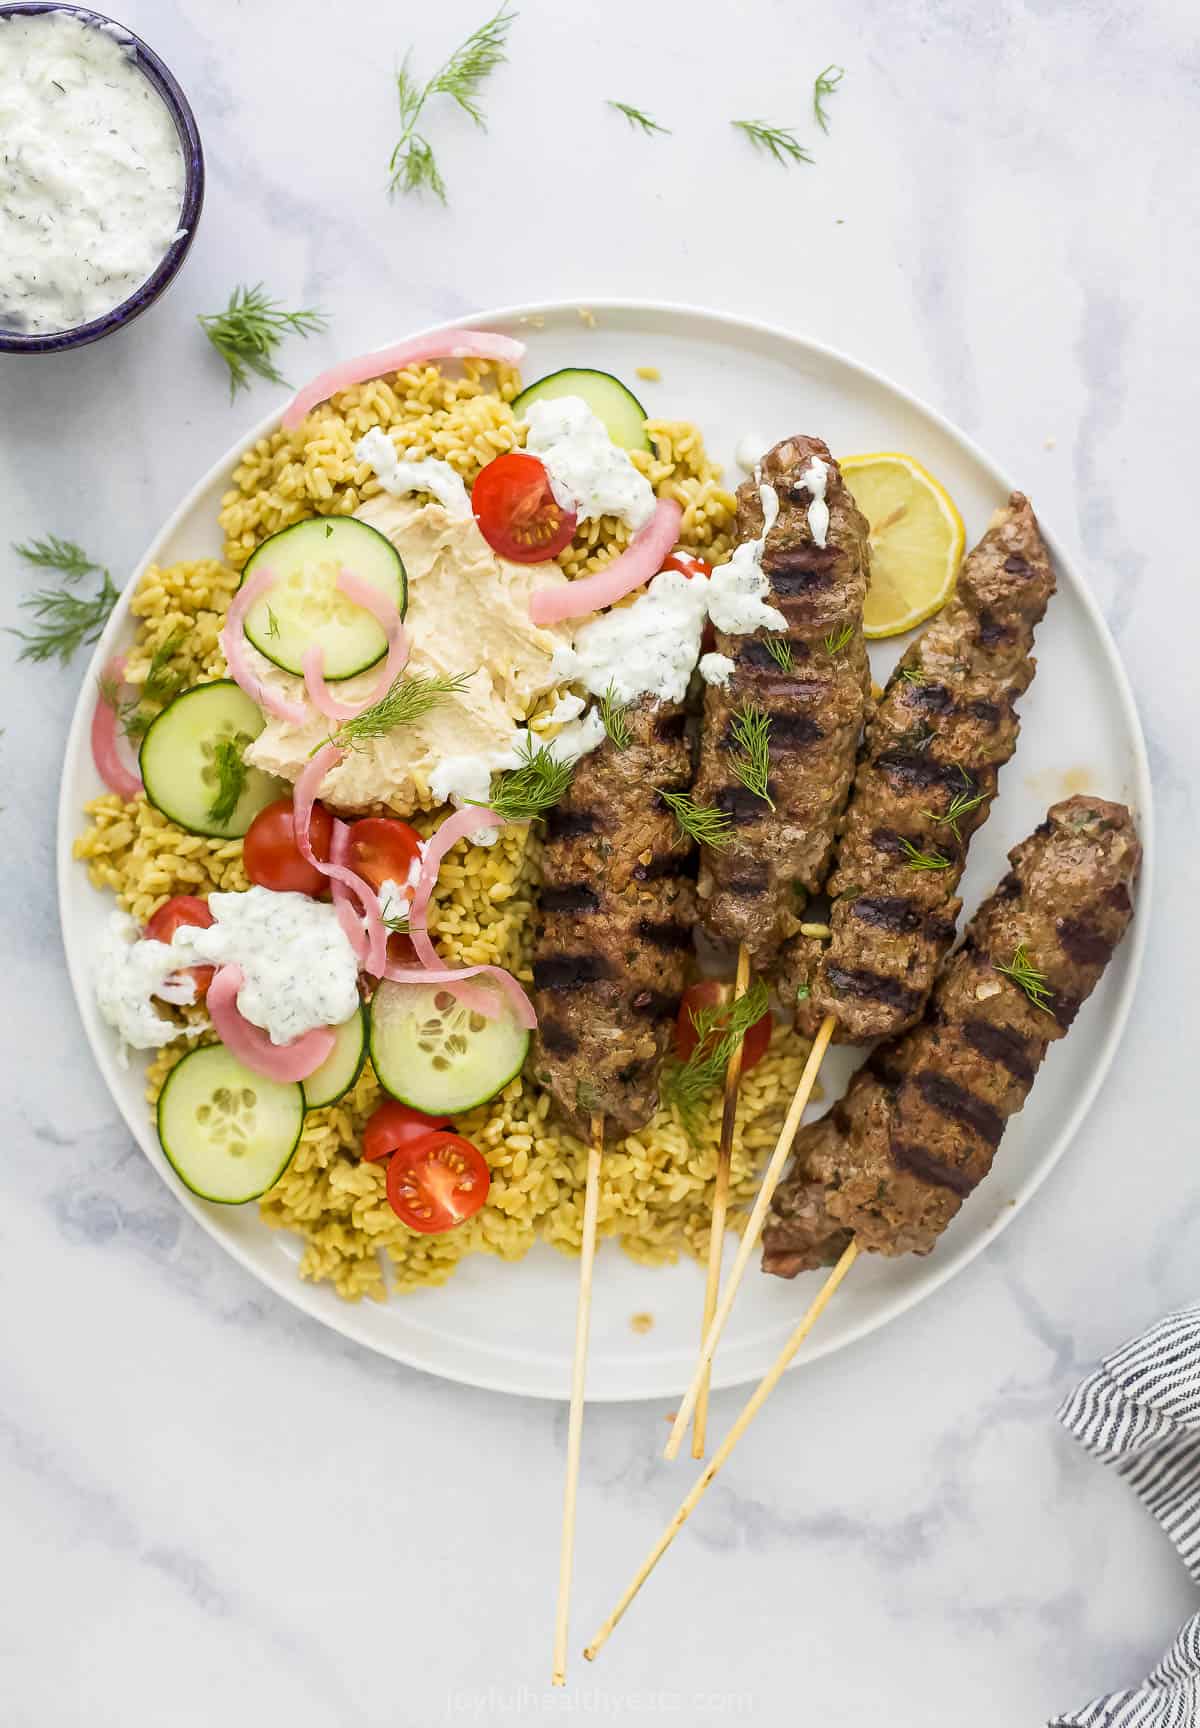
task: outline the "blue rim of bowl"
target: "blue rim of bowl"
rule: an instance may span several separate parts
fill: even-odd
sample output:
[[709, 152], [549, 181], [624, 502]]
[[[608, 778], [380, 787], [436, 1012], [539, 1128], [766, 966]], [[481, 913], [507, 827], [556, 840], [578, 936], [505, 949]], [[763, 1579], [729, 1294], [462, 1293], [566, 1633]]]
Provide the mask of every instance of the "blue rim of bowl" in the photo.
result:
[[172, 72], [146, 43], [119, 21], [80, 6], [56, 0], [20, 0], [16, 4], [0, 3], [0, 19], [59, 13], [75, 17], [83, 23], [112, 30], [132, 53], [135, 62], [162, 98], [174, 122], [184, 157], [185, 185], [179, 220], [180, 234], [169, 247], [155, 269], [132, 294], [99, 317], [66, 331], [26, 335], [0, 328], [0, 353], [49, 353], [84, 346], [133, 321], [157, 299], [178, 272], [191, 247], [204, 202], [205, 166], [199, 131], [190, 104]]

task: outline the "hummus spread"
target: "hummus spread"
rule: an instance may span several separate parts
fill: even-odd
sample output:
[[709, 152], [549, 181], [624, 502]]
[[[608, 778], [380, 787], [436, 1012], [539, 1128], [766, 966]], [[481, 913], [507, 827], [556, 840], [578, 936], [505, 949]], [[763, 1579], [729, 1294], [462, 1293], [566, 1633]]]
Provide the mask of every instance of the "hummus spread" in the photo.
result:
[[[570, 642], [570, 626], [536, 627], [529, 617], [530, 594], [568, 580], [555, 563], [515, 564], [500, 558], [485, 542], [473, 518], [452, 515], [440, 503], [380, 495], [364, 502], [355, 514], [388, 536], [399, 552], [408, 576], [408, 606], [405, 623], [411, 645], [409, 672], [467, 677], [463, 691], [443, 697], [425, 717], [377, 739], [362, 740], [324, 780], [320, 797], [334, 808], [353, 810], [383, 803], [403, 816], [445, 799], [430, 789], [439, 765], [451, 759], [507, 764], [514, 748], [514, 733], [542, 697], [562, 683], [551, 668], [554, 652]], [[268, 716], [266, 727], [246, 752], [247, 761], [294, 782], [314, 750], [330, 736], [331, 723], [314, 709], [307, 723], [298, 727]], [[262, 682], [295, 702], [305, 702], [304, 683], [273, 665], [246, 643], [246, 652]], [[378, 667], [332, 686], [340, 701], [363, 700], [380, 677]]]

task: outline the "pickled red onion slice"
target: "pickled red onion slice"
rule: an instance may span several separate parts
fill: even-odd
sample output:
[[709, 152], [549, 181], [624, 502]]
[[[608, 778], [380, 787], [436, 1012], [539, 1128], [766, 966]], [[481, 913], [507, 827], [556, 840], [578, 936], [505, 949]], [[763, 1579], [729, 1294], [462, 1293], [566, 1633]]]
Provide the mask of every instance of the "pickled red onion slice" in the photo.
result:
[[[309, 761], [295, 783], [293, 798], [293, 829], [298, 848], [307, 861], [333, 883], [343, 883], [358, 902], [365, 920], [367, 944], [364, 969], [377, 977], [383, 976], [386, 963], [387, 932], [378, 898], [373, 888], [361, 877], [343, 863], [320, 860], [313, 851], [310, 835], [312, 809], [325, 775], [344, 759], [345, 751], [331, 742], [323, 746]], [[339, 918], [346, 929], [343, 915], [339, 911]]]
[[[536, 1029], [538, 1021], [532, 1003], [518, 980], [510, 973], [496, 965], [486, 964], [459, 968], [448, 968], [443, 965], [433, 968], [415, 968], [389, 965], [383, 974], [389, 981], [413, 984], [445, 984], [466, 1006], [475, 1007], [474, 1001], [468, 1004], [465, 999], [466, 992], [455, 986], [475, 976], [491, 975], [504, 993], [508, 996], [519, 1023], [528, 1030]], [[494, 1001], [487, 1009], [481, 1006], [475, 1010], [492, 1019], [497, 1018]], [[493, 994], [485, 991], [471, 993], [473, 997]]]
[[[457, 811], [443, 822], [423, 848], [421, 868], [410, 909], [408, 934], [421, 965], [426, 969], [427, 981], [433, 982], [432, 973], [445, 970], [446, 963], [433, 944], [427, 930], [427, 911], [442, 859], [455, 843], [480, 829], [504, 826], [503, 819], [492, 809], [470, 806]], [[452, 992], [464, 1006], [492, 1019], [496, 1018], [497, 1006], [493, 992], [456, 987]]]
[[449, 329], [405, 342], [342, 362], [322, 373], [299, 391], [284, 411], [281, 424], [285, 430], [293, 430], [313, 408], [340, 391], [412, 365], [440, 359], [484, 358], [518, 366], [526, 351], [524, 342], [500, 334], [466, 329]]
[[248, 1021], [237, 1006], [237, 995], [245, 981], [241, 967], [226, 964], [218, 969], [207, 991], [207, 1007], [213, 1026], [221, 1040], [234, 1056], [255, 1072], [280, 1082], [301, 1081], [313, 1074], [330, 1055], [336, 1040], [335, 1029], [328, 1027], [316, 1028], [282, 1045], [273, 1044], [267, 1032]]
[[379, 590], [344, 567], [338, 573], [337, 586], [355, 604], [370, 612], [386, 632], [388, 651], [382, 672], [368, 695], [357, 703], [347, 704], [339, 702], [330, 691], [324, 679], [324, 651], [319, 643], [314, 643], [303, 653], [302, 662], [305, 685], [310, 701], [321, 714], [337, 723], [356, 718], [384, 697], [407, 662], [410, 650], [397, 607]]
[[106, 682], [119, 687], [124, 673], [125, 655], [118, 655], [109, 662], [104, 670], [91, 725], [91, 747], [94, 764], [106, 786], [128, 803], [143, 791], [142, 780], [121, 760], [118, 733], [118, 717], [115, 705], [106, 698], [103, 687]]
[[[350, 942], [360, 967], [365, 965], [368, 953], [368, 939], [362, 916], [357, 910], [349, 890], [343, 881], [334, 878], [331, 882], [331, 894], [340, 925]], [[330, 850], [331, 862], [348, 869], [350, 829], [348, 825], [335, 818], [333, 822]]]
[[272, 716], [295, 726], [303, 726], [309, 717], [303, 704], [291, 702], [264, 684], [256, 675], [247, 656], [244, 623], [247, 612], [272, 586], [277, 578], [265, 565], [259, 569], [238, 589], [230, 603], [221, 637], [221, 642], [230, 674], [242, 690], [260, 707]]
[[657, 499], [654, 516], [634, 537], [625, 551], [598, 573], [555, 588], [537, 590], [529, 600], [529, 613], [534, 625], [545, 626], [587, 615], [612, 605], [655, 575], [676, 543], [682, 518], [682, 508], [675, 500]]

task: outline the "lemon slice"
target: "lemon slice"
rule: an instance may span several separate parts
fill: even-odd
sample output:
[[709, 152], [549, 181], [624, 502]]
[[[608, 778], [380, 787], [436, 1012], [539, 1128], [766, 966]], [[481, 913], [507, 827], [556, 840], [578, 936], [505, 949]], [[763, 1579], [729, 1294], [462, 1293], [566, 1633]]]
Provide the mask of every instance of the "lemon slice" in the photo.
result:
[[883, 452], [841, 458], [840, 466], [853, 495], [870, 526], [871, 579], [864, 610], [864, 627], [867, 638], [889, 637], [909, 630], [939, 610], [951, 594], [964, 550], [964, 527], [957, 508], [943, 487], [913, 458], [903, 453]]

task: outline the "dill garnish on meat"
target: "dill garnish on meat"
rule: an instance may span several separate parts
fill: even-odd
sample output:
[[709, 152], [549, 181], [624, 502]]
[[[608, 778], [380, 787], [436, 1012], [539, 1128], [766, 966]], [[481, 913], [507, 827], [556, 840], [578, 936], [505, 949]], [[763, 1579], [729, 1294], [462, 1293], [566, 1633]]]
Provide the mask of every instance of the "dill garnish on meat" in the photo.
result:
[[713, 806], [700, 804], [688, 793], [659, 789], [659, 795], [674, 815], [682, 836], [704, 846], [719, 848], [728, 843], [732, 837], [733, 825], [731, 819], [722, 811]]
[[730, 735], [739, 752], [731, 761], [732, 772], [744, 787], [774, 810], [775, 804], [770, 792], [770, 758], [769, 754], [771, 721], [768, 713], [747, 702], [731, 721]]

